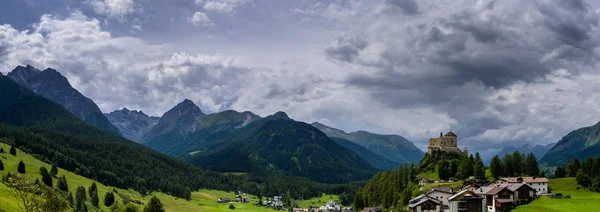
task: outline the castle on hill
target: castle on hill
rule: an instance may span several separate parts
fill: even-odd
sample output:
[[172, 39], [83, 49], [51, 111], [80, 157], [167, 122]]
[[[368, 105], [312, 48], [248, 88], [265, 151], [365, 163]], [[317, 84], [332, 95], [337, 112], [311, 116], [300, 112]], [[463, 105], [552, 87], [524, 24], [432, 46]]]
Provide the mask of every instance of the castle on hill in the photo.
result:
[[444, 135], [440, 132], [440, 137], [436, 138], [430, 138], [429, 141], [428, 154], [432, 154], [433, 151], [450, 152], [463, 154], [468, 155], [468, 148], [467, 150], [466, 146], [462, 152], [458, 147], [457, 140], [457, 135], [450, 131]]

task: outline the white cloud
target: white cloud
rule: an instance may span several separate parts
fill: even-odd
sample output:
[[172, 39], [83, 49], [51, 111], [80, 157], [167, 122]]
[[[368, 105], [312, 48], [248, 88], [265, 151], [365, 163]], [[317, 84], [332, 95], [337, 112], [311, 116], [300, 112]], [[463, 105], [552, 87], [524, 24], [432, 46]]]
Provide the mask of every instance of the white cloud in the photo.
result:
[[135, 11], [134, 4], [134, 0], [91, 0], [90, 3], [95, 12], [98, 14], [104, 15], [113, 18], [121, 18], [124, 16], [134, 12]]
[[233, 12], [236, 5], [232, 3], [226, 2], [212, 1], [208, 1], [203, 5], [204, 10], [213, 12], [222, 13], [229, 13]]
[[188, 21], [197, 26], [210, 26], [214, 25], [205, 13], [201, 12], [197, 11], [199, 12], [195, 12], [192, 17], [188, 18]]

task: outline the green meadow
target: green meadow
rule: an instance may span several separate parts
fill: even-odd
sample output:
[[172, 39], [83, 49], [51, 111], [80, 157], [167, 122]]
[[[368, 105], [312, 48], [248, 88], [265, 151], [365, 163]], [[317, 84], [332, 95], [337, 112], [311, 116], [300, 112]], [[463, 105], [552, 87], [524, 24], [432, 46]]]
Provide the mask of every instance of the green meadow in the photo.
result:
[[[144, 205], [153, 195], [158, 197], [164, 205], [165, 210], [169, 212], [206, 211], [212, 211], [216, 212], [225, 211], [234, 211], [230, 209], [228, 204], [217, 204], [217, 199], [224, 197], [235, 199], [235, 193], [229, 192], [210, 190], [203, 190], [192, 192], [192, 201], [187, 201], [183, 199], [174, 197], [164, 193], [155, 192], [150, 195], [142, 195], [136, 191], [111, 187], [107, 186], [93, 180], [59, 168], [58, 177], [65, 175], [69, 186], [69, 190], [75, 195], [77, 186], [84, 186], [87, 190], [92, 183], [96, 182], [100, 201], [99, 207], [99, 211], [109, 211], [109, 208], [103, 205], [104, 195], [109, 191], [115, 191], [121, 194], [129, 196], [133, 201], [137, 200], [143, 203], [137, 205], [139, 209], [143, 209]], [[2, 176], [9, 172], [17, 172], [18, 163], [22, 160], [25, 164], [26, 170], [26, 175], [33, 179], [37, 178], [41, 180], [41, 176], [39, 173], [40, 166], [44, 166], [49, 170], [52, 166], [39, 160], [17, 149], [17, 155], [14, 156], [8, 153], [11, 146], [0, 142], [0, 148], [3, 148], [6, 153], [0, 155], [0, 159], [3, 162], [5, 169], [0, 172]], [[19, 203], [15, 197], [12, 190], [2, 183], [0, 185], [0, 211], [19, 211]], [[251, 201], [250, 203], [234, 203], [235, 211], [264, 212], [273, 211], [275, 210], [253, 205], [258, 202], [257, 196], [247, 195]], [[95, 212], [95, 210], [88, 199], [88, 209]], [[115, 200], [122, 203], [121, 197], [115, 193]], [[53, 180], [54, 187], [56, 187], [56, 177]]]
[[564, 195], [570, 195], [571, 199], [552, 199], [544, 196], [528, 204], [519, 206], [513, 211], [516, 212], [572, 212], [600, 211], [600, 193], [578, 188], [575, 178], [561, 178], [559, 179], [550, 179], [549, 185], [553, 193], [561, 193]]

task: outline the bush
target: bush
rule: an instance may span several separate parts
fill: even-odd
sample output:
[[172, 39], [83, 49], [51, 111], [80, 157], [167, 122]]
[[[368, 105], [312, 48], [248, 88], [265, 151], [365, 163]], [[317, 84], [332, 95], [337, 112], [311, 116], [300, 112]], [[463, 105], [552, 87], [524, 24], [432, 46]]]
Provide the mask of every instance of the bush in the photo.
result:
[[230, 204], [229, 206], [229, 210], [230, 209], [234, 210], [235, 208], [234, 204]]
[[11, 146], [10, 150], [10, 154], [14, 156], [16, 156], [16, 148], [13, 146]]

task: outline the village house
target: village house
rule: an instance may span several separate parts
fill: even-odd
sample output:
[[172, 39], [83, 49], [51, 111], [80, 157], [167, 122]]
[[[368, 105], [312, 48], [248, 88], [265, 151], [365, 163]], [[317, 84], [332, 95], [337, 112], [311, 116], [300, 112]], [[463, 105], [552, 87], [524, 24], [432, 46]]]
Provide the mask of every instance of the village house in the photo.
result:
[[232, 199], [230, 198], [220, 198], [216, 201], [219, 203], [228, 203], [232, 202]]
[[513, 184], [506, 186], [509, 189], [513, 192], [514, 192], [513, 201], [516, 205], [527, 203], [534, 199], [535, 198], [536, 190], [527, 184], [523, 183], [516, 183], [518, 184]]
[[434, 179], [426, 178], [425, 177], [423, 178], [419, 181], [419, 185], [422, 187], [428, 184], [431, 184], [435, 182], [435, 180]]
[[428, 196], [420, 196], [420, 197], [412, 199], [409, 203], [410, 203], [409, 207], [409, 211], [414, 212], [441, 212], [442, 210], [443, 204], [441, 200]]
[[341, 205], [333, 200], [332, 196], [330, 196], [329, 200], [325, 205], [320, 207], [319, 210], [321, 212], [339, 212], [342, 210]]
[[482, 187], [475, 191], [475, 194], [485, 197], [485, 202], [488, 212], [501, 212], [508, 211], [513, 208], [514, 192], [505, 186], [485, 186], [487, 187]]
[[531, 187], [535, 190], [537, 195], [545, 194], [548, 193], [548, 185], [549, 181], [547, 178], [543, 177], [504, 177], [506, 178], [501, 178], [495, 181], [493, 185], [498, 186], [508, 184], [521, 183], [525, 183]]
[[477, 195], [474, 191], [467, 190], [463, 190], [452, 196], [448, 198], [450, 212], [482, 212], [486, 210], [485, 200], [484, 196]]

